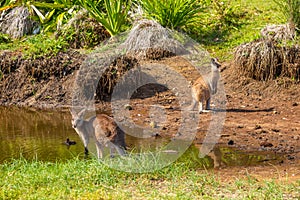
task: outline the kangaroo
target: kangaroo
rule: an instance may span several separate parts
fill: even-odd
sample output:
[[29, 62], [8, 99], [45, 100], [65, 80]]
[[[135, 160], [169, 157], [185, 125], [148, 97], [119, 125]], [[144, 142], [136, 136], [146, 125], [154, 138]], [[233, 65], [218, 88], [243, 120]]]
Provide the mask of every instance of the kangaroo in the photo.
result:
[[104, 146], [108, 146], [110, 149], [110, 154], [113, 158], [115, 149], [123, 157], [126, 153], [125, 134], [117, 125], [112, 118], [104, 114], [98, 114], [86, 120], [83, 118], [85, 114], [86, 109], [82, 109], [78, 114], [71, 111], [72, 119], [72, 126], [80, 137], [84, 145], [85, 150], [85, 154], [88, 155], [88, 148], [89, 138], [91, 137], [95, 139], [96, 143], [97, 155], [98, 159], [103, 158], [103, 154]]
[[195, 108], [197, 101], [199, 104], [199, 109], [198, 107], [199, 113], [200, 113], [204, 112], [203, 107], [204, 102], [205, 104], [205, 111], [210, 110], [210, 103], [211, 95], [213, 95], [217, 93], [217, 87], [220, 76], [220, 74], [219, 69], [221, 65], [216, 58], [212, 58], [211, 61], [211, 73], [207, 76], [209, 77], [201, 77], [196, 80], [192, 87], [192, 97], [193, 99], [191, 107], [190, 105], [190, 110], [192, 110]]

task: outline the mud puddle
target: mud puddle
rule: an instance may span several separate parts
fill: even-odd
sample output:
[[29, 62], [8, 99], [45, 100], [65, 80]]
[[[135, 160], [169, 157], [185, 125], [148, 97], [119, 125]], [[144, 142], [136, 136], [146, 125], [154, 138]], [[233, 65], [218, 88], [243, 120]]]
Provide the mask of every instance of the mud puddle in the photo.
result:
[[[43, 161], [63, 161], [77, 157], [84, 158], [83, 147], [80, 139], [72, 128], [70, 122], [71, 118], [69, 112], [45, 111], [37, 111], [17, 108], [15, 107], [0, 107], [0, 163], [23, 157], [28, 160], [35, 159]], [[282, 161], [282, 155], [271, 152], [244, 152], [240, 150], [232, 148], [217, 146], [205, 157], [199, 157], [199, 145], [191, 145], [183, 155], [178, 159], [192, 161], [196, 167], [203, 168], [234, 166], [241, 166], [260, 165], [268, 163], [276, 164]], [[161, 137], [137, 138], [127, 134], [126, 139], [128, 150], [133, 153], [138, 153], [146, 151], [161, 151], [171, 140]], [[71, 146], [64, 145], [67, 138], [77, 143]], [[174, 151], [162, 151], [166, 154], [175, 154], [179, 152]], [[93, 153], [93, 145], [91, 141], [90, 148]], [[177, 143], [179, 148], [181, 141]]]

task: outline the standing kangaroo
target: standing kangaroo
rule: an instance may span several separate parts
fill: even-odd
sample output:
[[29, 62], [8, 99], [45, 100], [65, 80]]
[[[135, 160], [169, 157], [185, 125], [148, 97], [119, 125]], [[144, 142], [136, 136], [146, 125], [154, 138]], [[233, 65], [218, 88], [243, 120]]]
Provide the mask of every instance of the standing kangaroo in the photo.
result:
[[199, 113], [205, 112], [203, 110], [203, 105], [205, 102], [205, 110], [209, 110], [210, 108], [210, 103], [211, 95], [213, 95], [217, 93], [217, 87], [220, 76], [220, 72], [219, 69], [221, 65], [216, 58], [212, 58], [211, 61], [211, 72], [208, 77], [201, 77], [196, 80], [192, 87], [192, 95], [193, 101], [190, 110], [192, 110], [195, 108], [197, 101], [199, 104], [199, 109], [198, 107]]
[[110, 154], [112, 158], [114, 155], [114, 150], [117, 150], [118, 153], [123, 156], [126, 154], [125, 134], [117, 125], [112, 118], [104, 114], [98, 114], [88, 119], [87, 120], [83, 119], [86, 109], [82, 109], [78, 114], [72, 111], [71, 110], [72, 120], [72, 126], [80, 137], [83, 142], [85, 149], [85, 154], [88, 155], [88, 148], [89, 138], [91, 137], [95, 139], [96, 147], [97, 151], [97, 155], [99, 159], [103, 157], [104, 146], [108, 146], [110, 149]]

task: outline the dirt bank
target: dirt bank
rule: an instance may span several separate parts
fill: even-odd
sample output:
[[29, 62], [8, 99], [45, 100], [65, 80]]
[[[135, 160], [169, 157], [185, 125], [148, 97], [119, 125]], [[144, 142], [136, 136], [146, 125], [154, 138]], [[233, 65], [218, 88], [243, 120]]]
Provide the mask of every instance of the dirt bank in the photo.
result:
[[0, 82], [0, 105], [10, 106], [10, 105], [35, 107], [42, 108], [54, 108], [65, 107], [66, 105], [70, 105], [73, 85], [75, 74], [85, 57], [86, 56], [71, 50], [65, 53], [61, 52], [55, 56], [43, 57], [35, 59], [24, 59], [20, 53], [16, 52], [11, 52], [5, 51], [0, 53], [0, 67], [1, 71]]

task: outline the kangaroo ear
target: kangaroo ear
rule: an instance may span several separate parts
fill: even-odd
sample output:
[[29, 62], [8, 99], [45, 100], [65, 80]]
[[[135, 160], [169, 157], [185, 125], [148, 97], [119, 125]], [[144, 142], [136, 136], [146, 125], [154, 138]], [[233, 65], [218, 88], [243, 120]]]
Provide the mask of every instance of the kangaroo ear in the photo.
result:
[[82, 118], [84, 115], [86, 111], [86, 108], [85, 108], [78, 113], [79, 118]]
[[218, 60], [218, 58], [211, 58], [211, 63], [217, 67], [218, 69], [221, 65]]
[[218, 62], [218, 58], [211, 58], [211, 62], [213, 63], [217, 63]]
[[72, 115], [76, 114], [72, 109], [70, 106], [69, 111], [71, 114]]
[[72, 116], [78, 116], [78, 115], [75, 108], [74, 107], [70, 107], [69, 110]]

